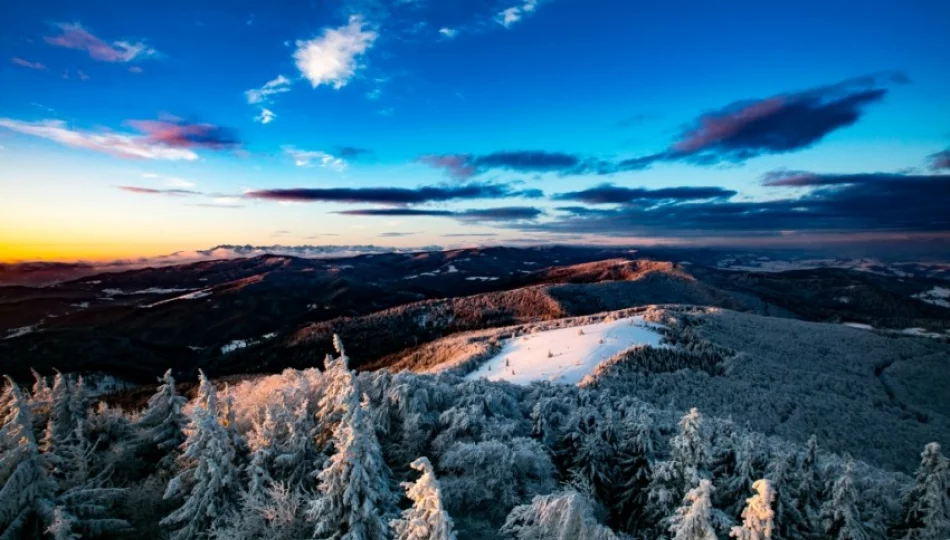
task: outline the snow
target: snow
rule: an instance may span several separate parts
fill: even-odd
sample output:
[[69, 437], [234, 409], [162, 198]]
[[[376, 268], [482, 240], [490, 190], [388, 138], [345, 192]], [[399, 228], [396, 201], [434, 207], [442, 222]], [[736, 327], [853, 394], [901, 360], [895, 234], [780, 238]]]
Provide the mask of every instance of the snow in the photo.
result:
[[225, 345], [221, 346], [221, 353], [222, 355], [230, 353], [236, 350], [244, 348], [273, 338], [277, 336], [277, 332], [270, 332], [257, 339], [252, 338], [250, 339], [241, 339], [233, 340]]
[[867, 324], [854, 322], [844, 322], [843, 325], [853, 328], [865, 330], [874, 330], [873, 326]]
[[544, 380], [565, 384], [577, 384], [587, 375], [593, 372], [597, 365], [618, 353], [637, 345], [659, 346], [662, 336], [638, 316], [587, 325], [548, 330], [507, 340], [499, 354], [481, 365], [477, 370], [466, 376], [471, 379], [505, 380], [516, 384], [525, 385], [533, 381]]
[[460, 272], [454, 264], [450, 264], [445, 271], [445, 273], [455, 273]]
[[946, 308], [950, 308], [950, 288], [936, 286], [931, 289], [914, 295], [912, 297], [934, 305]]
[[30, 326], [26, 326], [17, 328], [10, 329], [4, 339], [10, 339], [22, 336], [31, 333], [35, 331], [38, 325], [34, 325]]
[[70, 304], [71, 307], [74, 307], [80, 309], [85, 309], [89, 308], [89, 302], [79, 302], [81, 303], [74, 304]]
[[500, 278], [496, 277], [476, 276], [470, 276], [465, 278], [466, 280], [473, 281], [492, 281], [497, 280]]
[[101, 292], [109, 296], [127, 296], [138, 295], [161, 294], [169, 294], [185, 292], [195, 290], [188, 288], [168, 288], [153, 287], [134, 291], [125, 291], [121, 289], [111, 288], [103, 289]]
[[207, 297], [211, 295], [211, 289], [203, 289], [183, 295], [140, 306], [143, 308], [152, 308], [161, 305], [180, 300], [193, 300]]

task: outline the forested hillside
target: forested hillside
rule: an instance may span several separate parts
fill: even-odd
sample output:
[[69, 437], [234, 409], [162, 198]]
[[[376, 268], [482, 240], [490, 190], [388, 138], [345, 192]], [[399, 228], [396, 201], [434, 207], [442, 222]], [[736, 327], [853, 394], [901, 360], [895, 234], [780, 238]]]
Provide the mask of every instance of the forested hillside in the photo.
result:
[[201, 374], [195, 398], [186, 402], [168, 372], [143, 410], [123, 410], [94, 403], [80, 377], [59, 373], [51, 381], [39, 375], [31, 390], [7, 380], [0, 401], [0, 538], [286, 538], [406, 539], [727, 538], [897, 538], [944, 539], [950, 533], [947, 462], [938, 443], [922, 446], [905, 457], [907, 464], [918, 463], [914, 477], [884, 471], [847, 456], [826, 452], [827, 437], [810, 437], [805, 444], [769, 436], [695, 408], [661, 408], [609, 389], [612, 373], [601, 374], [601, 383], [579, 387], [538, 382], [529, 386], [385, 370], [355, 374], [338, 338], [336, 358], [327, 358], [325, 370], [292, 370], [227, 386], [216, 385]]

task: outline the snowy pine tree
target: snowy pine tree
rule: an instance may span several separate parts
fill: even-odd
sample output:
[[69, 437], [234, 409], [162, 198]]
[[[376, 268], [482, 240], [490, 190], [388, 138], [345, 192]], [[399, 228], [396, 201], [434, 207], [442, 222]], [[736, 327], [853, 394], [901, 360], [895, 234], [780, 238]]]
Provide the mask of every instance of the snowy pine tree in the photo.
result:
[[767, 468], [766, 476], [776, 494], [774, 507], [776, 528], [776, 536], [784, 539], [795, 540], [807, 537], [810, 532], [810, 525], [798, 509], [799, 496], [796, 490], [796, 468], [798, 464], [794, 452], [775, 455]]
[[934, 540], [950, 538], [950, 465], [947, 458], [942, 455], [940, 445], [936, 443], [929, 443], [921, 454], [921, 462], [916, 474], [914, 486], [904, 495], [903, 506], [903, 520], [896, 531], [903, 540]]
[[613, 531], [597, 522], [592, 505], [584, 496], [575, 491], [565, 491], [559, 493], [534, 497], [531, 504], [516, 506], [509, 514], [501, 530], [503, 534], [515, 540], [619, 540]]
[[237, 509], [237, 498], [239, 482], [239, 470], [236, 464], [237, 456], [229, 430], [219, 422], [217, 401], [214, 387], [203, 373], [199, 371], [200, 384], [196, 407], [192, 413], [181, 461], [181, 471], [168, 485], [165, 495], [166, 500], [182, 493], [186, 496], [183, 505], [162, 520], [161, 524], [173, 529], [172, 540], [190, 540], [216, 527], [225, 525]]
[[775, 497], [775, 493], [769, 481], [765, 479], [755, 481], [752, 487], [756, 491], [755, 495], [747, 499], [747, 504], [741, 515], [743, 522], [741, 526], [733, 527], [729, 536], [742, 540], [766, 540], [772, 538], [775, 531], [774, 514], [772, 507]]
[[182, 411], [186, 398], [177, 394], [175, 381], [169, 368], [160, 380], [161, 384], [156, 393], [149, 400], [146, 408], [137, 425], [142, 431], [141, 438], [159, 451], [163, 455], [160, 462], [162, 466], [170, 465], [177, 457], [177, 451], [185, 439], [184, 430], [187, 424], [187, 419]]
[[34, 435], [29, 403], [11, 378], [6, 378], [2, 402], [0, 433], [0, 496], [0, 538], [36, 538], [52, 522], [55, 503], [56, 483], [46, 475], [47, 463], [40, 451]]
[[314, 533], [315, 537], [336, 540], [385, 540], [388, 536], [388, 526], [383, 516], [394, 497], [389, 490], [389, 472], [382, 455], [371, 420], [368, 402], [358, 404], [354, 395], [344, 402], [343, 417], [334, 435], [333, 444], [335, 451], [324, 470], [319, 473], [319, 497], [311, 502], [307, 512], [309, 518], [316, 523]]
[[703, 479], [697, 487], [689, 491], [684, 498], [683, 505], [676, 510], [675, 514], [668, 519], [669, 529], [672, 540], [717, 540], [716, 531], [717, 526], [721, 527], [723, 522], [728, 522], [728, 518], [712, 506], [711, 495], [714, 489], [709, 479]]
[[391, 524], [394, 534], [394, 540], [456, 540], [452, 519], [443, 507], [441, 489], [431, 464], [427, 458], [421, 456], [411, 464], [412, 468], [423, 473], [416, 482], [411, 484], [404, 484], [409, 499], [413, 501], [413, 506], [402, 513], [401, 519], [392, 520]]
[[853, 461], [849, 459], [845, 465], [840, 477], [835, 481], [831, 489], [831, 497], [822, 507], [820, 516], [825, 537], [837, 540], [870, 540], [872, 537], [857, 505], [858, 499], [858, 491], [855, 485]]
[[651, 481], [648, 487], [648, 496], [647, 515], [658, 522], [664, 518], [669, 516], [688, 491], [699, 485], [700, 480], [709, 477], [710, 443], [703, 425], [703, 419], [697, 408], [692, 408], [679, 422], [680, 432], [672, 438], [670, 443], [671, 449], [669, 459], [654, 463]]

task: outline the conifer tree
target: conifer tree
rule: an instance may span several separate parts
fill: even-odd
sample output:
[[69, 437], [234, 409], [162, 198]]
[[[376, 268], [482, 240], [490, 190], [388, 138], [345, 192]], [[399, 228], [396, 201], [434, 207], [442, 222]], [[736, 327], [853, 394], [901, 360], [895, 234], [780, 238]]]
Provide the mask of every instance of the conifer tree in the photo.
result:
[[756, 491], [755, 495], [747, 499], [747, 504], [741, 515], [743, 519], [742, 525], [731, 528], [730, 536], [742, 540], [766, 540], [772, 538], [775, 531], [774, 512], [772, 508], [775, 498], [775, 493], [769, 481], [765, 479], [754, 481], [752, 488]]
[[676, 505], [681, 501], [688, 491], [699, 485], [700, 480], [709, 476], [708, 468], [710, 457], [709, 440], [704, 429], [702, 416], [697, 409], [693, 407], [679, 422], [680, 432], [671, 439], [670, 459], [656, 462], [653, 468], [652, 476], [648, 489], [648, 498], [647, 515], [658, 522], [671, 514]]
[[854, 479], [854, 462], [849, 458], [840, 476], [834, 483], [831, 489], [831, 497], [822, 507], [820, 516], [823, 526], [824, 537], [839, 540], [868, 540], [872, 537], [857, 505], [858, 493]]
[[195, 409], [192, 413], [182, 456], [180, 473], [169, 483], [165, 495], [165, 500], [180, 494], [185, 494], [184, 504], [162, 520], [161, 524], [173, 529], [172, 540], [189, 540], [227, 523], [237, 510], [237, 498], [239, 483], [239, 469], [236, 464], [237, 458], [232, 437], [227, 428], [219, 422], [217, 401], [214, 387], [201, 371], [199, 371], [199, 392]]
[[422, 473], [418, 480], [411, 484], [404, 484], [409, 499], [413, 501], [413, 506], [402, 513], [401, 519], [390, 521], [394, 534], [394, 540], [456, 540], [452, 519], [444, 508], [442, 501], [441, 489], [431, 464], [427, 458], [421, 456], [411, 464], [412, 468]]
[[914, 485], [905, 495], [903, 501], [903, 519], [897, 531], [903, 540], [934, 540], [950, 538], [950, 487], [950, 465], [947, 458], [942, 455], [940, 445], [936, 443], [929, 443], [921, 454], [921, 463], [916, 472]]
[[146, 409], [138, 423], [138, 427], [142, 430], [142, 439], [164, 454], [159, 465], [165, 466], [170, 465], [177, 457], [177, 451], [185, 439], [184, 430], [187, 424], [187, 419], [182, 411], [186, 399], [177, 393], [175, 380], [169, 368], [160, 380], [161, 384], [155, 394], [149, 399]]
[[709, 479], [703, 479], [698, 486], [687, 493], [683, 500], [683, 504], [668, 521], [669, 525], [668, 529], [673, 540], [716, 540], [715, 524], [728, 519], [712, 506], [711, 495], [714, 489]]
[[531, 504], [516, 506], [509, 514], [501, 531], [505, 535], [516, 540], [573, 540], [577, 539], [596, 540], [619, 540], [613, 531], [597, 522], [591, 503], [581, 494], [575, 491], [564, 491], [556, 494], [534, 497]]

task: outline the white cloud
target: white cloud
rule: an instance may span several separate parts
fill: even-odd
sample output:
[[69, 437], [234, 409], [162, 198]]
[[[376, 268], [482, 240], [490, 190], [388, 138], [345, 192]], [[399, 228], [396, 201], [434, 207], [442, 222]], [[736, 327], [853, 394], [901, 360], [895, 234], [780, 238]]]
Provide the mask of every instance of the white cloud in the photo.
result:
[[271, 96], [290, 91], [291, 80], [279, 74], [276, 78], [264, 84], [262, 88], [247, 90], [245, 94], [248, 104], [255, 104], [262, 103], [268, 100]]
[[514, 6], [501, 11], [496, 15], [495, 20], [500, 24], [506, 28], [510, 28], [514, 24], [522, 20], [525, 15], [536, 10], [539, 0], [526, 0], [520, 5]]
[[176, 188], [191, 188], [196, 186], [195, 183], [185, 179], [177, 177], [172, 177], [154, 173], [141, 173], [142, 178], [153, 180], [161, 180], [164, 186]]
[[446, 27], [444, 27], [439, 29], [439, 34], [449, 39], [456, 37], [458, 33], [458, 30]]
[[288, 147], [284, 149], [287, 154], [292, 157], [296, 166], [301, 167], [311, 167], [317, 164], [322, 167], [332, 169], [338, 171], [342, 171], [346, 168], [347, 164], [343, 159], [322, 151], [309, 151], [296, 149], [292, 147]]
[[198, 159], [198, 155], [190, 149], [171, 147], [153, 142], [144, 137], [122, 133], [81, 131], [68, 128], [64, 122], [57, 120], [47, 120], [35, 122], [26, 122], [0, 117], [0, 126], [19, 133], [30, 135], [54, 141], [64, 145], [103, 152], [124, 157], [166, 160], [182, 160], [193, 161]]
[[329, 85], [336, 89], [343, 88], [354, 75], [359, 66], [356, 60], [372, 46], [378, 36], [375, 31], [363, 28], [364, 24], [361, 16], [353, 15], [347, 25], [334, 29], [328, 29], [319, 37], [309, 40], [296, 41], [297, 48], [293, 55], [297, 66], [303, 76], [309, 80], [314, 88], [324, 84]]
[[254, 118], [254, 120], [262, 124], [268, 124], [274, 120], [278, 116], [274, 112], [266, 108], [261, 107], [259, 115]]

